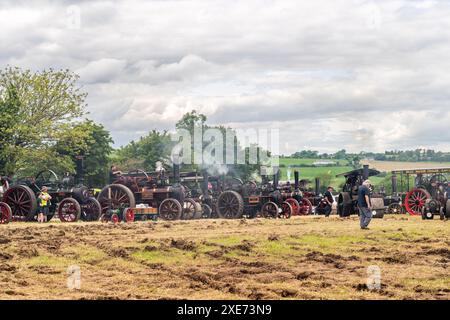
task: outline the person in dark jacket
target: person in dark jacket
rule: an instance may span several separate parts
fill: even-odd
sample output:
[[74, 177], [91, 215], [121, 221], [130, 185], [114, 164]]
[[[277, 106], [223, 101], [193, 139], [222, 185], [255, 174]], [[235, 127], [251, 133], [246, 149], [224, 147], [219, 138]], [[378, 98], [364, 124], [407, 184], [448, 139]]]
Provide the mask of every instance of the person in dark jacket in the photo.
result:
[[367, 180], [363, 182], [363, 183], [358, 189], [358, 207], [360, 214], [360, 225], [361, 229], [369, 229], [368, 226], [372, 218], [372, 206], [370, 196], [370, 188], [371, 184], [370, 180]]
[[334, 202], [334, 198], [332, 192], [334, 190], [331, 186], [327, 188], [327, 190], [324, 195], [324, 199], [326, 203], [326, 205], [324, 209], [325, 216], [328, 218], [332, 211], [332, 206]]

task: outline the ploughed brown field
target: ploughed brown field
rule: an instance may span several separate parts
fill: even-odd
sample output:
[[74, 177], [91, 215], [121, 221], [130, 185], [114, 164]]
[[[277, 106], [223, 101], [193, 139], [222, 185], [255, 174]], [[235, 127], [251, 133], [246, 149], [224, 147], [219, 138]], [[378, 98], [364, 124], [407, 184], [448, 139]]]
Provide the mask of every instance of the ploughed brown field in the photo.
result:
[[[55, 222], [43, 225], [20, 223], [0, 225], [0, 299], [313, 299], [450, 299], [450, 275], [448, 267], [450, 260], [450, 223], [438, 220], [424, 221], [417, 217], [401, 216], [387, 216], [382, 220], [372, 220], [371, 230], [359, 230], [356, 216], [345, 221], [335, 217], [328, 219], [321, 217], [298, 217], [288, 220], [212, 220], [165, 222], [139, 222], [119, 225], [95, 223], [64, 224]], [[366, 287], [368, 266], [378, 266], [381, 271], [381, 289], [371, 291]], [[69, 266], [78, 266], [81, 273], [81, 288], [70, 290], [67, 284]]]

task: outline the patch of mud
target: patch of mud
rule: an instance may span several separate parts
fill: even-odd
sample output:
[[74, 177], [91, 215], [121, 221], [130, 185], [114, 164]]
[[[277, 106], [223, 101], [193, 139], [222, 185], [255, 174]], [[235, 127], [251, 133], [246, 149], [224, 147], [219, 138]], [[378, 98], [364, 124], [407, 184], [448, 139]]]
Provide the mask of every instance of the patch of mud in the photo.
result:
[[11, 240], [7, 238], [3, 237], [0, 237], [0, 244], [6, 244], [11, 242]]
[[16, 267], [12, 265], [6, 264], [0, 264], [0, 271], [12, 272], [16, 272]]
[[176, 239], [171, 239], [170, 244], [171, 247], [174, 248], [186, 251], [195, 251], [197, 247], [197, 246], [194, 241], [189, 241], [181, 239], [175, 240]]
[[41, 274], [47, 274], [52, 275], [61, 274], [62, 272], [63, 271], [59, 270], [53, 268], [49, 266], [31, 266], [30, 269], [37, 272]]
[[298, 280], [302, 281], [307, 279], [314, 275], [314, 272], [306, 271], [302, 272], [301, 272], [295, 275], [296, 280]]
[[250, 252], [251, 252], [253, 247], [254, 247], [254, 243], [251, 243], [253, 242], [246, 240], [244, 240], [239, 244], [231, 247], [231, 249], [236, 249], [241, 251]]
[[450, 250], [446, 248], [440, 248], [436, 249], [433, 249], [426, 252], [429, 255], [436, 255], [440, 256], [445, 259], [450, 259]]
[[268, 240], [271, 241], [278, 241], [280, 238], [280, 236], [276, 234], [272, 234], [268, 236]]
[[349, 258], [344, 257], [340, 255], [334, 254], [324, 254], [320, 252], [314, 251], [313, 251], [305, 255], [307, 260], [312, 261], [320, 262], [326, 264], [330, 264], [334, 266], [335, 268], [339, 269], [343, 269], [347, 266], [342, 262], [348, 261], [352, 261], [359, 260], [357, 257], [353, 256]]
[[400, 255], [391, 256], [387, 256], [379, 258], [375, 258], [375, 260], [380, 260], [389, 264], [406, 264], [410, 263], [410, 261], [406, 255], [404, 255], [398, 254]]
[[8, 260], [12, 259], [13, 256], [9, 254], [5, 253], [1, 253], [0, 251], [0, 260]]
[[29, 258], [35, 257], [39, 256], [39, 253], [36, 248], [32, 247], [28, 248], [24, 248], [20, 249], [17, 253], [20, 257]]

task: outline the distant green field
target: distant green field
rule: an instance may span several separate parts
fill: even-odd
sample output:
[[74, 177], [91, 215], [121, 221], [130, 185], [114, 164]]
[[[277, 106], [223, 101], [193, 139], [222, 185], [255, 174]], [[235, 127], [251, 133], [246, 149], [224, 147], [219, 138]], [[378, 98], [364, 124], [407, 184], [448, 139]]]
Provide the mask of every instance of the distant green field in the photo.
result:
[[[316, 177], [328, 177], [332, 179], [325, 182], [322, 181], [322, 184], [329, 184], [339, 191], [345, 179], [342, 177], [337, 178], [336, 175], [353, 170], [346, 160], [342, 160], [336, 161], [336, 166], [302, 167], [296, 167], [294, 166], [310, 165], [319, 160], [315, 159], [280, 158], [281, 181], [289, 181], [293, 183], [294, 179], [294, 171], [300, 171], [300, 179], [306, 179], [311, 181], [310, 187], [314, 188], [314, 181]], [[382, 161], [362, 161], [362, 164], [369, 164], [371, 168], [375, 168], [382, 172], [381, 176], [375, 176], [370, 178], [375, 187], [379, 187], [384, 186], [388, 192], [391, 190], [391, 176], [390, 171], [393, 170], [412, 168], [429, 167], [437, 167], [450, 166], [450, 164], [446, 163], [421, 162], [421, 163], [402, 162]], [[404, 181], [404, 186], [399, 186], [399, 190], [406, 191], [407, 187], [406, 181]], [[413, 177], [410, 177], [410, 186], [413, 185]]]
[[339, 178], [336, 178], [336, 175], [346, 172], [351, 171], [353, 168], [344, 160], [336, 161], [336, 166], [328, 167], [294, 167], [301, 165], [313, 165], [314, 162], [319, 161], [316, 159], [306, 159], [284, 158], [280, 158], [281, 174], [281, 180], [293, 182], [294, 180], [294, 171], [300, 171], [300, 179], [306, 179], [311, 181], [311, 187], [315, 186], [314, 185], [314, 180], [316, 177], [320, 177], [325, 174], [331, 176], [331, 185], [337, 189], [344, 181], [343, 177]]

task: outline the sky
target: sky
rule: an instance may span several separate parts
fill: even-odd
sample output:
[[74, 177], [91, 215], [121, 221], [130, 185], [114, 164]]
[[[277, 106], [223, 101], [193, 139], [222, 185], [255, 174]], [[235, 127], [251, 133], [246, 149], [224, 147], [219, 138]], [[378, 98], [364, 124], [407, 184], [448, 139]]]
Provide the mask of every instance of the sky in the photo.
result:
[[172, 130], [177, 120], [185, 113], [194, 109], [208, 116], [208, 123], [225, 125], [238, 129], [279, 129], [280, 153], [290, 154], [303, 149], [332, 152], [342, 149], [352, 152], [428, 148], [450, 152], [450, 1], [381, 0], [373, 1], [352, 0], [280, 1], [262, 0], [95, 1], [20, 1], [0, 0], [0, 68], [8, 65], [35, 70], [67, 68], [80, 75], [79, 85], [87, 92], [89, 118], [101, 123], [110, 130], [116, 146], [121, 146], [153, 129]]

